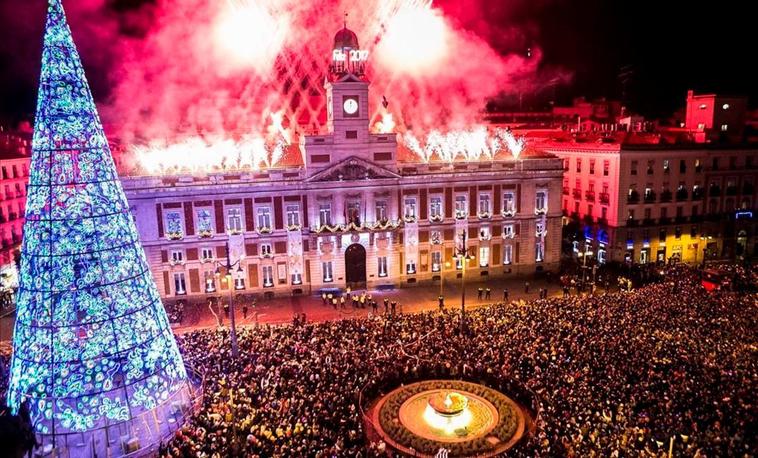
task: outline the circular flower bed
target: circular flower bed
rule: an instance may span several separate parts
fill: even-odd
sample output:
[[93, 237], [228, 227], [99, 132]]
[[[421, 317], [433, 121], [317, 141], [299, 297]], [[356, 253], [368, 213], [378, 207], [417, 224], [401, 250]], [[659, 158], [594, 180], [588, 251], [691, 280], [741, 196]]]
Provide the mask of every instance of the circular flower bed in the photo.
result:
[[[407, 385], [392, 392], [377, 403], [379, 428], [390, 444], [395, 443], [400, 450], [404, 449], [427, 455], [434, 455], [442, 448], [447, 449], [450, 456], [492, 455], [500, 453], [514, 445], [523, 433], [525, 428], [525, 417], [523, 412], [515, 403], [502, 393], [482, 385], [463, 381], [445, 380], [432, 380]], [[472, 394], [490, 403], [498, 412], [497, 424], [482, 435], [472, 435], [472, 439], [453, 442], [433, 440], [416, 434], [400, 421], [399, 413], [402, 406], [411, 398], [423, 392], [441, 390]]]

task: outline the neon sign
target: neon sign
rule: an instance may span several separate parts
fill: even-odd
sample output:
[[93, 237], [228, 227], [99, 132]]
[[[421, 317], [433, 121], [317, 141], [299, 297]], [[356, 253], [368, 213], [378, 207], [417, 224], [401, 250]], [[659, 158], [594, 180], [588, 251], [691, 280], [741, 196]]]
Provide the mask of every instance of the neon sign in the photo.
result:
[[351, 62], [365, 62], [368, 60], [369, 50], [355, 50], [351, 49], [346, 52], [344, 50], [336, 49], [333, 52], [333, 62], [344, 62], [349, 60]]

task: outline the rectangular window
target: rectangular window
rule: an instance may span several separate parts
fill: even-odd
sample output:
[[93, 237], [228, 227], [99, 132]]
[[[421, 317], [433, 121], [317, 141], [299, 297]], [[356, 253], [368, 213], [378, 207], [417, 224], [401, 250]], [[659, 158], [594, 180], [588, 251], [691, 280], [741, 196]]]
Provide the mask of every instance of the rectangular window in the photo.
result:
[[489, 252], [490, 248], [486, 246], [481, 246], [479, 250], [479, 266], [482, 267], [487, 267], [489, 264]]
[[347, 131], [346, 132], [346, 139], [357, 139], [357, 131], [351, 130]]
[[535, 211], [539, 213], [545, 213], [547, 210], [547, 191], [543, 190], [536, 191], [535, 200]]
[[242, 233], [242, 223], [241, 212], [239, 208], [232, 208], [227, 210], [227, 230], [231, 233]]
[[670, 162], [668, 159], [664, 159], [663, 162], [663, 171], [665, 174], [669, 174], [670, 172]]
[[407, 220], [415, 220], [417, 216], [416, 211], [416, 198], [406, 198], [404, 202], [404, 218]]
[[442, 211], [442, 197], [437, 196], [433, 196], [430, 200], [430, 218], [435, 219], [442, 219], [443, 216]]
[[537, 262], [541, 262], [545, 259], [544, 258], [545, 253], [544, 252], [545, 248], [544, 239], [538, 239], [535, 244], [535, 261]]
[[269, 243], [264, 243], [260, 244], [260, 255], [263, 257], [271, 257], [272, 255], [272, 245]]
[[301, 273], [297, 272], [291, 275], [291, 284], [294, 285], [298, 285], [302, 284], [302, 277]]
[[356, 226], [360, 226], [361, 222], [361, 215], [360, 202], [356, 201], [351, 201], [347, 203], [347, 209], [346, 213], [347, 217], [347, 223], [352, 223], [356, 225]]
[[432, 272], [438, 272], [441, 270], [442, 266], [442, 253], [439, 251], [432, 251], [431, 256]]
[[433, 230], [431, 231], [430, 232], [430, 242], [435, 245], [441, 244], [442, 242], [442, 235], [441, 231], [437, 230]]
[[516, 211], [515, 200], [515, 192], [505, 192], [503, 195], [503, 215], [515, 215]]
[[205, 247], [201, 249], [201, 260], [212, 260], [214, 257], [212, 248], [206, 247]]
[[269, 265], [262, 267], [263, 287], [273, 287], [274, 285], [273, 266]]
[[595, 161], [594, 159], [590, 159], [589, 164], [589, 174], [594, 174], [595, 172]]
[[205, 291], [207, 293], [215, 292], [216, 290], [214, 273], [210, 271], [207, 271], [204, 273]]
[[385, 200], [380, 200], [375, 202], [375, 215], [376, 221], [387, 221], [387, 204]]
[[679, 169], [680, 173], [686, 173], [686, 161], [685, 159], [681, 159], [679, 165]]
[[515, 224], [505, 224], [503, 227], [503, 237], [506, 238], [512, 238], [515, 236], [514, 225]]
[[380, 256], [382, 257], [378, 257], [377, 261], [378, 269], [377, 267], [378, 276], [381, 277], [387, 277], [388, 275], [387, 262], [387, 257], [385, 256]]
[[479, 194], [479, 216], [484, 215], [488, 216], [491, 215], [491, 198], [489, 194]]
[[183, 237], [183, 227], [182, 216], [180, 212], [174, 211], [170, 211], [166, 213], [166, 224], [167, 234], [168, 238], [179, 238]]
[[577, 158], [576, 161], [576, 173], [581, 173], [581, 169], [582, 161], [580, 158]]
[[319, 220], [320, 226], [331, 226], [331, 204], [320, 204], [319, 209]]
[[197, 224], [198, 234], [201, 236], [208, 236], [212, 235], [213, 228], [212, 223], [212, 218], [211, 213], [209, 209], [198, 209], [196, 213], [197, 217]]
[[182, 250], [172, 250], [171, 253], [171, 260], [173, 264], [179, 264], [184, 262], [184, 251]]
[[654, 173], [654, 169], [655, 161], [653, 160], [648, 160], [647, 163], [647, 174], [649, 175], [653, 175]]
[[512, 263], [512, 245], [508, 244], [505, 244], [503, 248], [503, 264], [507, 265]]
[[323, 281], [326, 282], [332, 282], [333, 280], [332, 262], [330, 261], [326, 261], [328, 262], [322, 262]]
[[406, 273], [409, 274], [415, 274], [416, 272], [416, 264], [415, 260], [411, 259], [407, 261], [406, 268]]
[[287, 205], [286, 210], [287, 223], [288, 227], [293, 228], [300, 226], [300, 216], [299, 205]]
[[257, 222], [259, 230], [271, 230], [271, 213], [269, 207], [261, 207], [257, 209]]
[[609, 176], [610, 161], [608, 160], [604, 160], [603, 165], [603, 176]]
[[186, 287], [185, 274], [182, 272], [178, 272], [173, 275], [174, 279], [174, 283], [175, 293], [178, 295], [182, 295], [186, 294]]
[[569, 169], [569, 160], [567, 157], [565, 160], [564, 158], [563, 165], [564, 171], [568, 171]]
[[236, 277], [234, 280], [234, 289], [237, 290], [241, 290], [245, 289], [245, 284], [244, 277], [239, 276], [241, 277]]
[[545, 235], [545, 221], [543, 220], [537, 220], [535, 224], [536, 230], [536, 236], [539, 237], [544, 237]]
[[458, 195], [455, 199], [455, 206], [456, 218], [460, 219], [468, 217], [468, 208], [466, 196], [462, 195]]
[[633, 175], [637, 175], [638, 165], [638, 161], [634, 160], [632, 162], [631, 160], [630, 174]]

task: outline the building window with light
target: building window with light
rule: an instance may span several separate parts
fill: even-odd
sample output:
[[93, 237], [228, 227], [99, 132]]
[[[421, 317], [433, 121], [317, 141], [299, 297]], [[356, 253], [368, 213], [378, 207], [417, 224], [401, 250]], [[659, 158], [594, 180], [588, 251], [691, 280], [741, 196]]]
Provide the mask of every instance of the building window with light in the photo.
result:
[[593, 159], [590, 159], [589, 164], [589, 174], [595, 174], [595, 162], [597, 162]]
[[503, 264], [507, 265], [512, 264], [513, 247], [509, 244], [505, 244], [503, 248]]
[[407, 220], [415, 220], [417, 216], [416, 211], [416, 198], [406, 198], [404, 202], [404, 218]]
[[463, 257], [461, 256], [456, 256], [455, 258], [455, 262], [456, 270], [462, 270], [463, 268]]
[[352, 201], [347, 203], [347, 212], [346, 210], [347, 219], [346, 223], [352, 223], [358, 226], [361, 224], [361, 219], [360, 217], [361, 213], [360, 206], [360, 202]]
[[603, 176], [609, 176], [609, 173], [610, 163], [608, 160], [604, 160], [603, 163]]
[[216, 291], [215, 278], [213, 272], [207, 271], [204, 273], [205, 291], [207, 293], [211, 293]]
[[232, 233], [242, 233], [242, 221], [241, 212], [239, 208], [232, 208], [227, 210], [227, 230]]
[[542, 262], [544, 259], [545, 251], [544, 253], [545, 247], [544, 240], [539, 238], [536, 242], [535, 247], [535, 261], [538, 262]]
[[182, 295], [186, 294], [186, 287], [185, 274], [182, 272], [178, 272], [173, 275], [174, 280], [174, 284], [176, 295]]
[[300, 227], [300, 214], [299, 205], [288, 205], [286, 208], [287, 225], [291, 228]]
[[545, 233], [545, 222], [542, 220], [537, 220], [535, 224], [536, 226], [536, 233], [537, 237], [544, 237]]
[[487, 267], [489, 264], [489, 252], [490, 248], [486, 246], [481, 246], [479, 249], [479, 266], [482, 267]]
[[[179, 212], [171, 211], [166, 213], [166, 221], [167, 235], [169, 239], [178, 239], [183, 237], [183, 231], [182, 216]], [[7, 189], [6, 194], [10, 192]]]
[[430, 232], [430, 240], [432, 244], [437, 245], [442, 243], [442, 235], [441, 231], [437, 230], [433, 230], [431, 231]]
[[484, 193], [479, 195], [479, 208], [478, 212], [480, 216], [487, 216], [491, 215], [491, 198], [489, 194]]
[[387, 258], [386, 256], [381, 256], [377, 258], [377, 262], [378, 268], [377, 267], [378, 276], [380, 277], [388, 277]]
[[323, 280], [325, 282], [332, 282], [333, 280], [333, 273], [332, 264], [331, 260], [326, 262], [322, 262], [322, 266]]
[[510, 224], [505, 224], [503, 227], [503, 237], [506, 238], [512, 238], [515, 236], [514, 225], [515, 224]]
[[576, 173], [581, 173], [582, 165], [582, 160], [579, 158], [577, 158], [576, 161]]
[[382, 222], [388, 220], [387, 211], [387, 202], [383, 200], [375, 201], [375, 218], [377, 222]]
[[245, 289], [245, 282], [243, 277], [238, 277], [234, 279], [234, 286], [235, 290], [240, 290]]
[[516, 213], [515, 198], [515, 192], [505, 192], [503, 195], [503, 213], [507, 215], [513, 215]]
[[443, 218], [442, 207], [442, 198], [438, 196], [433, 196], [430, 200], [430, 218], [440, 220]]
[[302, 284], [302, 277], [301, 273], [297, 272], [296, 272], [291, 275], [291, 284], [294, 285], [298, 285]]
[[271, 213], [269, 207], [261, 207], [257, 209], [257, 222], [259, 230], [271, 230]]
[[263, 286], [266, 287], [272, 287], [274, 284], [273, 267], [272, 265], [262, 266]]
[[726, 124], [722, 124], [720, 127], [722, 132], [726, 132], [728, 129], [728, 125]]
[[442, 257], [442, 253], [439, 251], [432, 251], [431, 256], [432, 272], [439, 272], [441, 269]]
[[212, 233], [212, 219], [210, 210], [206, 209], [199, 209], [196, 214], [197, 216], [197, 227], [198, 235], [203, 236], [210, 236]]
[[458, 195], [455, 199], [455, 206], [456, 218], [461, 219], [468, 217], [468, 206], [466, 196], [462, 195]]
[[331, 204], [320, 204], [319, 209], [319, 220], [320, 226], [331, 226]]
[[415, 274], [416, 272], [416, 261], [412, 259], [411, 259], [407, 262], [406, 266], [406, 270], [407, 274]]

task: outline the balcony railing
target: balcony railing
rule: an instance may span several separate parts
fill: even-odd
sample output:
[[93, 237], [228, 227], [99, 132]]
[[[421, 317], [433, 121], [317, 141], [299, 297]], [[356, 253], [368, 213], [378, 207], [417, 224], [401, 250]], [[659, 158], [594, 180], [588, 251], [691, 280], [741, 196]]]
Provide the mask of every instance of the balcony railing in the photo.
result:
[[701, 188], [697, 188], [699, 189], [694, 189], [692, 193], [692, 199], [695, 200], [702, 200], [705, 194], [703, 189]]
[[604, 192], [601, 192], [599, 195], [599, 199], [600, 203], [605, 204], [609, 204], [609, 194]]
[[594, 202], [595, 200], [595, 192], [593, 191], [588, 191], [590, 190], [586, 191], [585, 192], [585, 198], [587, 201]]
[[582, 196], [581, 189], [575, 188], [574, 188], [573, 191], [573, 197], [577, 199], [581, 199], [581, 194]]
[[640, 199], [639, 193], [637, 191], [633, 191], [628, 194], [627, 199], [627, 203], [634, 204], [639, 203]]
[[655, 202], [656, 198], [656, 196], [655, 192], [649, 192], [644, 195], [644, 199], [645, 203], [650, 203]]

